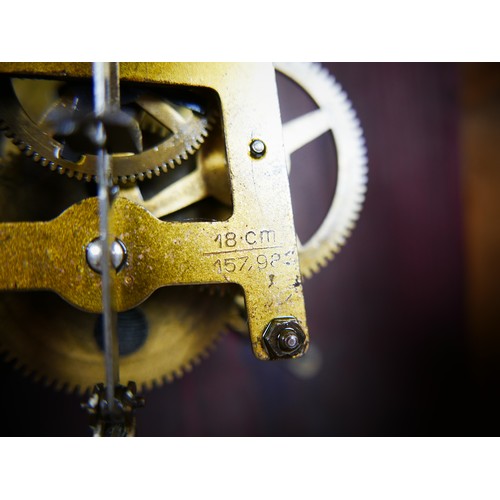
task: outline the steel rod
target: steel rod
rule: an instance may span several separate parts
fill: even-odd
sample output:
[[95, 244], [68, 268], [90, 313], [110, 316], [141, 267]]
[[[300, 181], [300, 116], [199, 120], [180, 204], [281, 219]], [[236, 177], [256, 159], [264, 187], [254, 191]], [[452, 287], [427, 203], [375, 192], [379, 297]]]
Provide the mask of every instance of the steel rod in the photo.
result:
[[[119, 382], [119, 356], [116, 307], [114, 307], [113, 278], [114, 269], [111, 263], [111, 251], [112, 237], [110, 229], [113, 204], [113, 182], [112, 159], [106, 148], [106, 133], [103, 121], [97, 120], [96, 140], [99, 146], [97, 157], [97, 170], [100, 240], [102, 251], [101, 278], [102, 288], [102, 313], [106, 379], [106, 395], [110, 412], [115, 411], [115, 389]], [[106, 113], [119, 108], [119, 76], [117, 63], [93, 63], [94, 109], [98, 119]]]

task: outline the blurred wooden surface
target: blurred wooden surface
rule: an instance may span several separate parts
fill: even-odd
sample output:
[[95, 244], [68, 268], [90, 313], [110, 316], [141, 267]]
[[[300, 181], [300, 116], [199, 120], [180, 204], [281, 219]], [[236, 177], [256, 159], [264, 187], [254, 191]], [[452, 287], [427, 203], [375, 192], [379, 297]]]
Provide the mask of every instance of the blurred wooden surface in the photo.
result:
[[476, 411], [482, 416], [481, 424], [496, 434], [498, 418], [497, 402], [500, 385], [500, 64], [466, 64], [461, 67], [463, 85], [461, 96], [463, 113], [461, 125], [464, 184], [464, 207], [467, 263], [467, 290], [469, 349], [474, 370], [475, 402]]

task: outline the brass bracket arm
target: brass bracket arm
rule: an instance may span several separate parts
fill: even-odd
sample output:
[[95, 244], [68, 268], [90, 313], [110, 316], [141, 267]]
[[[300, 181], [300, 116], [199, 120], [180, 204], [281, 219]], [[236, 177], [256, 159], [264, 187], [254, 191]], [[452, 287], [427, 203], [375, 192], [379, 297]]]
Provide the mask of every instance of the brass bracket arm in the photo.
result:
[[[262, 338], [267, 328], [276, 318], [293, 318], [306, 337], [299, 355], [307, 350], [308, 338], [297, 247], [274, 71], [271, 64], [141, 64], [136, 67], [131, 64], [120, 67], [124, 80], [137, 81], [138, 75], [147, 75], [148, 83], [199, 86], [215, 89], [220, 101], [226, 153], [231, 186], [233, 213], [227, 221], [201, 222], [163, 222], [139, 205], [124, 198], [117, 199], [113, 211], [111, 225], [126, 251], [126, 261], [113, 276], [117, 311], [127, 310], [141, 303], [157, 288], [173, 285], [232, 283], [240, 285], [244, 290], [251, 340], [255, 355], [262, 360], [271, 357]], [[87, 246], [99, 236], [97, 199], [90, 198], [71, 207], [54, 220], [47, 222], [4, 223], [0, 225], [0, 290], [52, 290], [77, 307], [94, 313], [101, 310], [100, 275], [86, 263]], [[73, 76], [84, 77], [86, 69], [81, 75], [77, 70]]]

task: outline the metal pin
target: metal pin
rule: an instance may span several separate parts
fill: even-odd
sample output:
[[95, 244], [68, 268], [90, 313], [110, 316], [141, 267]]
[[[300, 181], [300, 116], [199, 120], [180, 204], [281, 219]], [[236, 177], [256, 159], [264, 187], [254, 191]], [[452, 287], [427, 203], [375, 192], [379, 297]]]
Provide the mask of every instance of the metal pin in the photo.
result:
[[[102, 266], [103, 252], [100, 237], [90, 242], [86, 249], [86, 257], [88, 265], [97, 273], [102, 273]], [[110, 252], [111, 264], [116, 271], [120, 270], [126, 260], [126, 248], [123, 242], [118, 239], [116, 239], [112, 242]]]
[[254, 139], [250, 144], [250, 153], [253, 158], [258, 159], [262, 157], [265, 153], [266, 149], [266, 147], [263, 141], [259, 139]]

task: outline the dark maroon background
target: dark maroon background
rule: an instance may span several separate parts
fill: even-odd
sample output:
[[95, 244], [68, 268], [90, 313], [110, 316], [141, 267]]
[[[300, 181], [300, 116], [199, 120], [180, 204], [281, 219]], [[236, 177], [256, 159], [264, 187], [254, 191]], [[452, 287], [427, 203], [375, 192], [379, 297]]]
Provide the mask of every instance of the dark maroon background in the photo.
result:
[[[480, 435], [494, 432], [475, 409], [476, 393], [470, 370], [465, 327], [465, 279], [459, 133], [459, 69], [453, 64], [354, 64], [326, 64], [350, 96], [365, 131], [370, 167], [368, 195], [362, 216], [348, 244], [327, 269], [304, 284], [310, 336], [323, 355], [323, 365], [317, 376], [307, 381], [296, 378], [283, 363], [263, 363], [254, 359], [248, 342], [234, 334], [226, 335], [213, 355], [183, 379], [147, 394], [147, 406], [137, 414], [140, 436], [265, 435]], [[23, 379], [7, 365], [1, 365], [3, 422], [2, 435], [88, 435], [86, 417], [79, 408], [80, 397], [55, 393]], [[307, 196], [296, 213], [297, 225], [304, 226], [329, 204], [326, 189]], [[295, 196], [316, 176], [321, 181], [321, 175], [310, 166], [293, 175], [293, 192]]]

